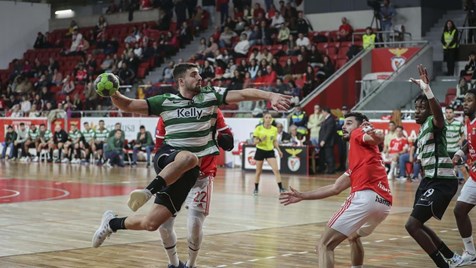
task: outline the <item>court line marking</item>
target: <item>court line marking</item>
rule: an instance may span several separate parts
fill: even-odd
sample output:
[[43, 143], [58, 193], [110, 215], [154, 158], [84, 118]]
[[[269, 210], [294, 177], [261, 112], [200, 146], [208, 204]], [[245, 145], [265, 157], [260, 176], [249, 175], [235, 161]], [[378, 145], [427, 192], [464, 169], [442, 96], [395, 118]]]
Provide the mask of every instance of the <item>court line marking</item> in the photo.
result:
[[[60, 199], [66, 197], [70, 195], [70, 192], [66, 190], [52, 187], [36, 186], [25, 186], [21, 185], [16, 187], [35, 189], [39, 189], [57, 191], [62, 192], [62, 194], [58, 196], [47, 197], [47, 198], [28, 200], [31, 201], [44, 201]], [[21, 193], [21, 191], [18, 191], [10, 189], [0, 189], [6, 191], [14, 192], [16, 193], [9, 196], [0, 196], [0, 199], [6, 198], [19, 196]]]
[[0, 189], [1, 190], [9, 192], [13, 192], [13, 194], [8, 195], [0, 196], [0, 199], [15, 197], [20, 195], [20, 192], [15, 190], [7, 189]]
[[[405, 236], [388, 238], [389, 239], [376, 240], [372, 243], [381, 243], [387, 241], [394, 241], [400, 239], [406, 239], [411, 237], [406, 235]], [[279, 255], [279, 256], [284, 257], [288, 257], [297, 255], [301, 255], [311, 253], [308, 251], [300, 251], [302, 252], [287, 253]], [[257, 262], [261, 260], [265, 260], [272, 259], [276, 258], [276, 256], [270, 256], [266, 257], [248, 260], [247, 262]], [[458, 231], [458, 229], [457, 228], [453, 228], [451, 229], [444, 229], [439, 232]], [[350, 244], [344, 246], [342, 245], [337, 246], [335, 249], [341, 249], [344, 247], [349, 248]], [[237, 262], [231, 264], [236, 265], [243, 264], [247, 261], [241, 261]], [[215, 266], [217, 268], [227, 267], [226, 263], [221, 265]], [[373, 242], [367, 241], [361, 243], [365, 245], [370, 244]], [[310, 252], [313, 253], [315, 252]]]

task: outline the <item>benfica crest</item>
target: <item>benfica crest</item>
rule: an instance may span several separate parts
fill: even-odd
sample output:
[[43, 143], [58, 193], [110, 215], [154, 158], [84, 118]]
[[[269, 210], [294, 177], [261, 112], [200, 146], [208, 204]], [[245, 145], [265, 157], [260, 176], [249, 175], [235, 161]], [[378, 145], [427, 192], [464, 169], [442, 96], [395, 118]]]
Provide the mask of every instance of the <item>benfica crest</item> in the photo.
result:
[[300, 159], [300, 158], [296, 156], [298, 154], [302, 152], [302, 149], [285, 149], [285, 151], [291, 155], [288, 159], [287, 163], [289, 170], [294, 172], [298, 170], [299, 170], [301, 164]]
[[407, 52], [409, 50], [406, 48], [396, 48], [394, 49], [389, 49], [389, 52], [395, 55], [395, 56], [391, 58], [391, 65], [393, 70], [395, 71], [399, 69], [406, 61], [406, 58], [401, 56], [403, 54]]

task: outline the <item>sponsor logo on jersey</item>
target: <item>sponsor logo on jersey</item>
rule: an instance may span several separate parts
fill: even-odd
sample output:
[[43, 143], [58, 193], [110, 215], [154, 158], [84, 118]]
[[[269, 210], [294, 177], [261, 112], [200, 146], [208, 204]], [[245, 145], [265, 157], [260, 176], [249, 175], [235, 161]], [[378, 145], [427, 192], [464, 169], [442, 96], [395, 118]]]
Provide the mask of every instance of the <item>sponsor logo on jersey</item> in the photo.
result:
[[195, 118], [199, 119], [202, 117], [203, 111], [195, 107], [190, 107], [192, 108], [183, 108], [177, 109], [177, 117], [180, 118], [191, 118], [195, 117]]

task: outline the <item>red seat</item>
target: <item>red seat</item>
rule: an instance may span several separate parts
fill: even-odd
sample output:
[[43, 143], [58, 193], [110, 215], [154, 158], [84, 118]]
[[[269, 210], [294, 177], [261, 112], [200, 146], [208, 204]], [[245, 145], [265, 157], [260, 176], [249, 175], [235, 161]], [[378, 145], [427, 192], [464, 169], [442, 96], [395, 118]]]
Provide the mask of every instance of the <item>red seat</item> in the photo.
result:
[[448, 88], [447, 93], [447, 95], [456, 95], [457, 91], [457, 89], [455, 88]]

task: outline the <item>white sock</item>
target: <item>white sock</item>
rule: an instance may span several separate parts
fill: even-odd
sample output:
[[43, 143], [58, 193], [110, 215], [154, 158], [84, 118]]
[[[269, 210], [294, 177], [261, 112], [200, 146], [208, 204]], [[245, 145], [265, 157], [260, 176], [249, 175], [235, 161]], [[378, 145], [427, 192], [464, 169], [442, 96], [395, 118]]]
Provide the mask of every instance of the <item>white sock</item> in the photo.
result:
[[357, 266], [351, 266], [351, 268], [363, 268], [363, 265], [359, 265]]
[[179, 264], [179, 258], [176, 250], [176, 246], [177, 240], [175, 231], [173, 226], [174, 224], [175, 217], [171, 217], [159, 227], [159, 231], [162, 239], [164, 248], [167, 254], [169, 260], [169, 264], [173, 265], [174, 266], [178, 266]]
[[470, 253], [475, 254], [476, 252], [474, 244], [473, 238], [471, 235], [470, 237], [464, 238], [462, 238], [464, 245], [466, 251]]
[[202, 243], [203, 234], [202, 230], [203, 224], [205, 217], [204, 213], [191, 209], [189, 209], [188, 217], [187, 221], [188, 235], [188, 248], [189, 258], [186, 264], [187, 267], [194, 267], [197, 259], [201, 243]]

